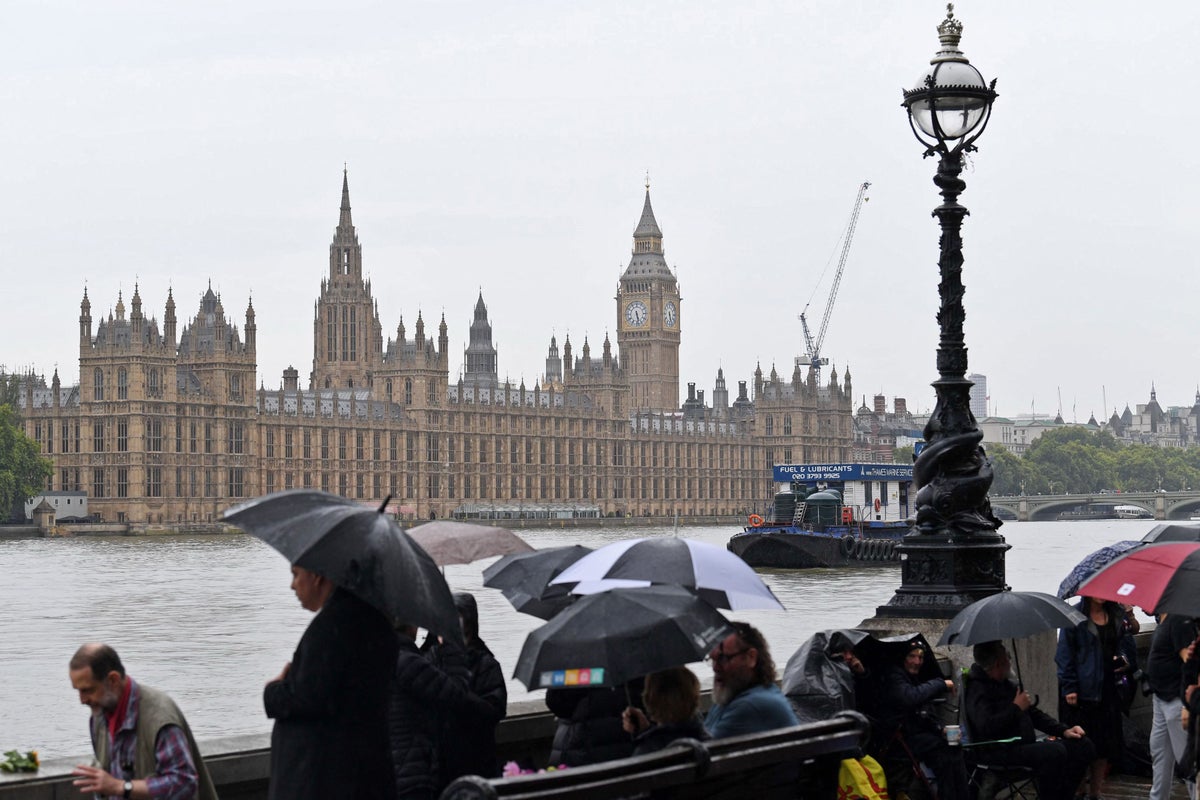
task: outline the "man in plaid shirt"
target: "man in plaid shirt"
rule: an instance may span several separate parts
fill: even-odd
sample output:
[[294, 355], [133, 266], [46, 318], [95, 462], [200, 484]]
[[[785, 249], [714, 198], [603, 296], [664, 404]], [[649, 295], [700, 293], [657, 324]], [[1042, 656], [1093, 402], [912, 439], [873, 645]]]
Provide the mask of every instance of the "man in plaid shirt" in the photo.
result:
[[90, 730], [96, 760], [93, 765], [78, 765], [72, 773], [78, 778], [73, 783], [82, 792], [108, 798], [162, 798], [168, 800], [215, 800], [216, 795], [187, 723], [179, 709], [166, 694], [140, 684], [126, 674], [119, 657], [113, 648], [102, 644], [86, 644], [77, 651], [69, 664], [71, 683], [79, 693], [81, 703], [93, 709]]

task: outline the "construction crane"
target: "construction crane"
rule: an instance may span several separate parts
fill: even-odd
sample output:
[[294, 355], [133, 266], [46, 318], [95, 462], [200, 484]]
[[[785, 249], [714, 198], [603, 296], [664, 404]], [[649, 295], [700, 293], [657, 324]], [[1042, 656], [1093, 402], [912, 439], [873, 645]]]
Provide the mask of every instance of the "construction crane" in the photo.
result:
[[821, 355], [823, 344], [855, 231], [862, 205], [867, 200], [866, 193], [870, 186], [870, 182], [864, 181], [859, 188], [848, 224], [844, 233], [842, 247], [818, 334], [815, 339], [811, 333], [806, 316], [810, 302], [799, 316], [806, 345], [806, 355], [796, 357], [795, 361], [797, 365], [809, 366], [815, 372], [818, 385], [820, 384], [820, 368], [830, 362]]

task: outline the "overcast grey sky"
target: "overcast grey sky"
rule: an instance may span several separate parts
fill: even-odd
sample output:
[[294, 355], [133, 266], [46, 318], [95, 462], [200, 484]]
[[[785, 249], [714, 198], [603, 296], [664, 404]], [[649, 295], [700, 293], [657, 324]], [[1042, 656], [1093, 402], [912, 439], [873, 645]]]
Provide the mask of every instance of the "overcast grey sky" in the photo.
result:
[[[307, 379], [312, 357], [312, 314], [337, 217], [343, 162], [348, 162], [353, 211], [385, 333], [447, 315], [455, 380], [477, 291], [488, 302], [503, 375], [532, 384], [542, 373], [550, 334], [595, 348], [615, 329], [614, 291], [629, 254], [649, 168], [652, 200], [683, 293], [681, 379], [710, 390], [719, 365], [731, 383], [751, 379], [756, 360], [787, 375], [803, 344], [797, 315], [811, 300], [810, 320], [819, 324], [837, 251], [859, 182], [872, 181], [823, 350], [841, 371], [850, 366], [856, 394], [908, 397], [910, 408], [929, 408], [936, 374], [937, 238], [933, 160], [923, 160], [899, 102], [938, 48], [935, 29], [946, 9], [938, 2], [339, 2], [36, 2], [9, 3], [0, 48], [0, 119], [8, 189], [0, 198], [0, 252], [7, 280], [0, 324], [0, 363], [78, 378], [76, 319], [85, 280], [97, 318], [139, 282], [146, 312], [160, 318], [171, 285], [183, 319], [193, 316], [209, 279], [239, 327], [251, 291], [257, 313], [259, 376], [272, 389], [290, 363]], [[1147, 400], [1152, 381], [1163, 405], [1191, 404], [1200, 381], [1197, 273], [1197, 6], [1193, 3], [970, 1], [955, 4], [965, 29], [961, 48], [1001, 94], [964, 179], [967, 335], [971, 370], [987, 374], [993, 403], [1002, 414], [1057, 411], [1081, 421]]]

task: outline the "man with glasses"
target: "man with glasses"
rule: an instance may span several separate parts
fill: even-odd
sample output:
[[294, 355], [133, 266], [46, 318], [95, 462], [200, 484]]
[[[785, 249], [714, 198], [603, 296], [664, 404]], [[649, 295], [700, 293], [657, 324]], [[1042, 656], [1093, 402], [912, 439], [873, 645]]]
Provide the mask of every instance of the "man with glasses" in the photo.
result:
[[762, 633], [746, 622], [732, 622], [734, 632], [724, 639], [707, 657], [713, 668], [713, 706], [706, 717], [705, 726], [714, 739], [761, 732], [797, 725], [797, 720], [789, 703], [776, 685], [776, 669]]

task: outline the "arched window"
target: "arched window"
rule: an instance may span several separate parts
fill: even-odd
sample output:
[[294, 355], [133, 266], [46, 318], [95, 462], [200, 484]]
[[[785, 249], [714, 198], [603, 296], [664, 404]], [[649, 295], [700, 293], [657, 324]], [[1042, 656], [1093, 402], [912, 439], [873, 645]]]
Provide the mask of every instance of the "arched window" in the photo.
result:
[[407, 406], [412, 404], [412, 380], [409, 378], [405, 378], [405, 387], [404, 402]]
[[392, 398], [393, 390], [393, 383], [392, 379], [387, 379], [386, 384], [386, 394], [389, 400], [393, 399]]
[[765, 435], [769, 436], [773, 435], [774, 431], [774, 421], [773, 416], [768, 415], [765, 420]]
[[124, 400], [128, 398], [128, 388], [127, 371], [123, 367], [118, 370], [117, 385], [117, 399]]
[[103, 401], [104, 397], [104, 375], [103, 370], [99, 368], [95, 368], [93, 377], [94, 389], [93, 397], [94, 401]]
[[160, 397], [159, 378], [158, 370], [151, 368], [148, 373], [148, 393], [150, 397]]

